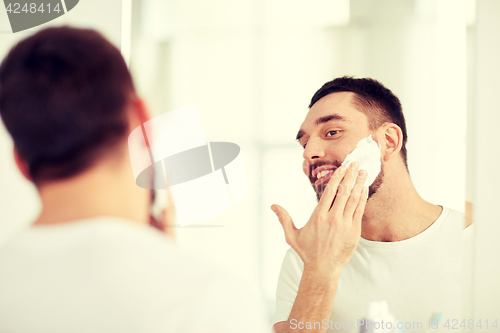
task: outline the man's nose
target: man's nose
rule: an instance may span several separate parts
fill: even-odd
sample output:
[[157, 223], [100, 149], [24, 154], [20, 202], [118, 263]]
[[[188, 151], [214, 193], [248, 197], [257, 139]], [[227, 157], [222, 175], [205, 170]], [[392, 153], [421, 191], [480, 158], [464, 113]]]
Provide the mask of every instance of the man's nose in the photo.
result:
[[305, 161], [311, 162], [316, 159], [325, 157], [325, 150], [322, 144], [321, 140], [320, 140], [316, 138], [310, 138], [307, 143], [303, 153], [303, 157]]

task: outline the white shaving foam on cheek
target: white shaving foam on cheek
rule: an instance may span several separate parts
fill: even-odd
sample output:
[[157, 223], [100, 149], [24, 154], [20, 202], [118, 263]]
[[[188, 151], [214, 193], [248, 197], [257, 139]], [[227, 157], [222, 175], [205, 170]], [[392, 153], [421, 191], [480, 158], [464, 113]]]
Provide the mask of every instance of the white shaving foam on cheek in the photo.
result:
[[370, 186], [375, 180], [381, 170], [381, 153], [380, 148], [377, 143], [373, 140], [371, 135], [358, 141], [356, 146], [353, 151], [346, 156], [341, 166], [348, 168], [352, 162], [359, 162], [359, 170], [367, 170], [367, 178], [364, 184], [366, 186]]

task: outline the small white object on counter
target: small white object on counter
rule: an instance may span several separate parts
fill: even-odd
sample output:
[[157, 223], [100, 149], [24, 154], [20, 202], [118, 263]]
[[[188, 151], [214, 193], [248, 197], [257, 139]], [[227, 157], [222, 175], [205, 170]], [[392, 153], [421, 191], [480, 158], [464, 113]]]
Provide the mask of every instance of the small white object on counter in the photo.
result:
[[373, 302], [369, 303], [367, 319], [364, 332], [373, 333], [389, 333], [400, 332], [396, 326], [396, 318], [389, 312], [388, 307], [388, 303], [384, 300], [385, 301]]

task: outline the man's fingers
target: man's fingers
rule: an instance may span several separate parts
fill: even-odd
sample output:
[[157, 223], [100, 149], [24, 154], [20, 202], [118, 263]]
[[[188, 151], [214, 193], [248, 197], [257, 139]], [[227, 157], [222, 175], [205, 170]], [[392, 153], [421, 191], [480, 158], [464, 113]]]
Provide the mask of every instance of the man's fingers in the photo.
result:
[[352, 162], [347, 171], [345, 176], [342, 181], [339, 185], [339, 190], [332, 207], [330, 211], [332, 214], [343, 216], [347, 200], [348, 200], [351, 193], [351, 190], [355, 181], [358, 171], [359, 164], [356, 162]]
[[316, 208], [324, 212], [328, 212], [328, 211], [332, 205], [332, 203], [337, 192], [338, 187], [346, 172], [346, 169], [343, 165], [335, 170], [323, 192], [320, 200]]
[[271, 206], [271, 208], [278, 218], [284, 230], [286, 242], [293, 248], [295, 245], [296, 238], [298, 230], [295, 226], [290, 216], [286, 210], [280, 206], [275, 204]]
[[367, 177], [367, 173], [365, 170], [361, 170], [358, 174], [356, 180], [352, 189], [344, 210], [343, 217], [350, 220], [353, 218], [354, 212], [358, 205], [363, 188], [363, 184], [365, 183]]
[[175, 239], [175, 230], [174, 226], [175, 212], [174, 210], [173, 205], [166, 209], [163, 209], [162, 213], [164, 222], [163, 226], [164, 230], [164, 233], [172, 239]]
[[368, 196], [368, 187], [364, 186], [363, 187], [360, 198], [353, 217], [353, 224], [356, 228], [360, 228], [361, 227], [362, 219], [364, 212]]
[[162, 211], [163, 215], [164, 230], [166, 235], [167, 235], [173, 239], [175, 238], [174, 226], [175, 218], [175, 207], [168, 184], [167, 182], [166, 186], [166, 190], [167, 198], [166, 208]]

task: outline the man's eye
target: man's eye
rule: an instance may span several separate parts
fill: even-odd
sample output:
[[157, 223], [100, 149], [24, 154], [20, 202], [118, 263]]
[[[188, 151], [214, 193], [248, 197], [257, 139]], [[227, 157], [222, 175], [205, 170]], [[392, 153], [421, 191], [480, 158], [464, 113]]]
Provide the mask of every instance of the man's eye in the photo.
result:
[[339, 132], [340, 131], [328, 131], [326, 136], [332, 136]]
[[305, 142], [303, 146], [304, 150], [306, 148], [307, 142]]

